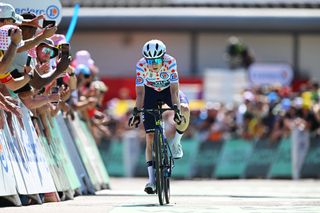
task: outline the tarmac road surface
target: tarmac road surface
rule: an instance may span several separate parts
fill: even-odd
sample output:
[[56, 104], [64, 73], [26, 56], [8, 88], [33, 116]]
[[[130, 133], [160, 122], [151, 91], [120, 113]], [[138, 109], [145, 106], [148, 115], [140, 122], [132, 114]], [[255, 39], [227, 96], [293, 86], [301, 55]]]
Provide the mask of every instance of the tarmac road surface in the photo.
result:
[[171, 183], [171, 204], [163, 206], [159, 205], [157, 195], [148, 195], [143, 191], [147, 178], [135, 178], [131, 179], [121, 178], [111, 178], [110, 184], [112, 189], [100, 191], [94, 196], [81, 196], [77, 197], [73, 200], [56, 203], [48, 203], [23, 207], [12, 207], [0, 208], [0, 213], [24, 212], [37, 213], [103, 213], [110, 212], [115, 213], [146, 212], [150, 212], [154, 213], [159, 212], [171, 212], [178, 213], [182, 212], [191, 213], [195, 212], [216, 213], [224, 213], [228, 212], [241, 213], [264, 213], [268, 212], [277, 213], [320, 213], [320, 180], [302, 180], [298, 181], [286, 180], [173, 180]]

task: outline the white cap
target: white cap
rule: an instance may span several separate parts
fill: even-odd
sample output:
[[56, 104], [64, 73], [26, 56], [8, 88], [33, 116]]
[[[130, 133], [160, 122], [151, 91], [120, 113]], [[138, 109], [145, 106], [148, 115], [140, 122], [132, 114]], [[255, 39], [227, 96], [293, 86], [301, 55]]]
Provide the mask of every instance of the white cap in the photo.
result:
[[77, 52], [76, 51], [75, 60], [77, 65], [82, 64], [87, 65], [85, 66], [92, 67], [90, 66], [94, 65], [94, 61], [91, 57], [90, 53], [86, 50], [81, 50]]
[[3, 3], [0, 3], [0, 18], [11, 18], [15, 20], [15, 23], [20, 24], [21, 24], [24, 19], [22, 16], [15, 13], [15, 10], [12, 5]]

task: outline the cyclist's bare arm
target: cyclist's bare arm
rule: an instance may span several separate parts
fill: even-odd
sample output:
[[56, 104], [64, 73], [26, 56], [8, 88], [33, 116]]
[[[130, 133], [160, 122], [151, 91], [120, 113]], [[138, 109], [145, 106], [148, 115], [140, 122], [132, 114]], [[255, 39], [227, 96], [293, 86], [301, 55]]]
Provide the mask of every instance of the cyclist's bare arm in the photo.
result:
[[136, 102], [136, 107], [139, 109], [143, 108], [144, 102], [145, 93], [145, 89], [144, 86], [136, 86], [136, 95], [137, 93]]
[[172, 83], [170, 84], [170, 88], [172, 103], [173, 105], [177, 105], [178, 107], [178, 109], [180, 109], [180, 105], [179, 92], [179, 83]]

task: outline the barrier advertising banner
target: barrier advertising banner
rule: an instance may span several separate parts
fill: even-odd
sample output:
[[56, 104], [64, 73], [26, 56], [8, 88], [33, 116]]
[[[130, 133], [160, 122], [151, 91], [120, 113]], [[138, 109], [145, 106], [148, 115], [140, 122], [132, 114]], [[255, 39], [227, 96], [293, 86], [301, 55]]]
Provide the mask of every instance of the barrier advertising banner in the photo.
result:
[[62, 9], [61, 2], [58, 0], [28, 0], [26, 5], [26, 0], [2, 0], [1, 2], [10, 4], [15, 8], [15, 12], [18, 14], [28, 13], [32, 13], [38, 16], [41, 15], [45, 15], [45, 18], [49, 20], [55, 20], [57, 24], [59, 24], [62, 18]]
[[64, 139], [62, 136], [62, 135], [55, 117], [53, 118], [52, 119], [53, 129], [52, 129], [56, 139], [55, 142], [56, 144], [59, 148], [59, 153], [55, 153], [59, 155], [61, 162], [64, 168], [64, 171], [68, 179], [71, 189], [76, 190], [74, 189], [80, 188], [80, 182], [77, 176], [76, 172], [72, 163], [68, 152], [67, 151], [63, 141]]
[[13, 126], [14, 136], [8, 131], [5, 132], [13, 159], [17, 162], [18, 168], [14, 166], [15, 172], [14, 172], [17, 176], [16, 180], [20, 180], [19, 174], [21, 174], [26, 190], [18, 184], [17, 188], [20, 194], [34, 194], [50, 192], [56, 191], [55, 190], [54, 184], [50, 173], [48, 167], [47, 163], [40, 146], [39, 145], [40, 143], [36, 135], [34, 127], [28, 114], [27, 108], [22, 104], [20, 104], [23, 114], [23, 119], [24, 129], [22, 129], [18, 121], [14, 115], [13, 118]]
[[95, 158], [94, 164], [97, 174], [98, 172], [101, 177], [101, 181], [100, 184], [104, 189], [104, 187], [109, 188], [109, 176], [107, 171], [104, 165], [96, 143], [87, 125], [84, 121], [80, 120], [81, 127], [83, 132], [86, 134], [86, 138], [85, 142], [89, 142], [87, 147], [89, 148], [89, 146], [91, 151], [88, 150], [88, 153], [92, 152], [92, 153]]
[[236, 139], [234, 140], [226, 141], [221, 152], [221, 157], [219, 158], [219, 162], [215, 171], [215, 177], [220, 178], [239, 178], [243, 177], [248, 160], [252, 152], [253, 148], [252, 141], [248, 141], [241, 139]]
[[269, 172], [268, 177], [271, 178], [291, 178], [291, 139], [289, 138], [283, 138], [281, 141], [275, 157]]
[[291, 130], [291, 142], [292, 140], [291, 149], [291, 158], [292, 178], [295, 180], [300, 179], [300, 176], [302, 168], [304, 161], [309, 149], [310, 143], [310, 134], [309, 130], [300, 128], [297, 126]]
[[71, 189], [70, 185], [67, 179], [62, 166], [59, 159], [58, 154], [55, 154], [57, 149], [56, 149], [54, 144], [53, 143], [49, 144], [47, 140], [43, 135], [40, 136], [41, 143], [45, 151], [45, 154], [48, 161], [49, 169], [54, 181], [56, 188], [57, 191], [62, 192]]
[[140, 159], [141, 153], [145, 153], [145, 151], [141, 149], [141, 143], [140, 132], [135, 129], [131, 129], [133, 130], [126, 131], [126, 133], [122, 135], [121, 140], [123, 144], [122, 156], [123, 156], [124, 175], [127, 177], [133, 177], [137, 166], [137, 164]]
[[1, 162], [0, 168], [1, 166], [0, 173], [0, 196], [4, 196], [13, 195], [17, 194], [16, 185], [16, 183], [10, 158], [5, 135], [3, 131], [4, 130], [0, 130], [0, 164]]
[[172, 176], [176, 178], [190, 178], [191, 176], [192, 166], [194, 163], [196, 159], [197, 149], [198, 151], [199, 142], [193, 139], [183, 139], [181, 142], [181, 143], [183, 147], [183, 158], [178, 160], [175, 160], [174, 163], [175, 167], [174, 167], [172, 172]]
[[320, 176], [320, 136], [311, 138], [310, 144], [309, 151], [304, 161], [304, 163], [301, 172], [301, 177], [304, 178], [319, 178]]
[[68, 129], [67, 125], [61, 113], [56, 116], [56, 120], [63, 139], [62, 141], [67, 150], [67, 152], [69, 156], [74, 167], [76, 173], [81, 185], [80, 187], [82, 187], [80, 189], [83, 194], [90, 194], [94, 193], [94, 190], [91, 182], [89, 178], [82, 162], [72, 137], [69, 132]]
[[8, 146], [8, 153], [10, 157], [12, 168], [14, 173], [14, 177], [17, 185], [16, 186], [17, 191], [21, 194], [28, 194], [23, 177], [23, 172], [24, 168], [23, 161], [22, 150], [20, 146], [15, 139], [15, 141], [14, 141], [10, 132], [9, 129], [7, 122], [5, 122], [5, 126], [3, 132], [6, 139], [6, 142]]
[[260, 140], [255, 143], [253, 151], [249, 159], [245, 172], [245, 178], [266, 178], [267, 176], [275, 156], [274, 154], [276, 151], [280, 142], [271, 142], [268, 140]]
[[[26, 107], [22, 105], [21, 107], [23, 114], [23, 120], [25, 128], [25, 132], [27, 133], [29, 140], [29, 144], [30, 148], [32, 151], [32, 155], [30, 151], [29, 151], [34, 160], [34, 163], [37, 169], [36, 178], [38, 178], [41, 185], [42, 193], [51, 192], [56, 191], [54, 183], [45, 157], [43, 148], [40, 145], [40, 141], [37, 134], [31, 119], [29, 115], [29, 111]], [[19, 128], [18, 126], [15, 128]]]
[[84, 122], [80, 120], [79, 116], [75, 112], [75, 117], [74, 121], [70, 124], [72, 134], [74, 138], [79, 152], [82, 160], [85, 166], [89, 176], [96, 190], [99, 190], [103, 184], [109, 184], [109, 179], [108, 175], [104, 166], [98, 150], [92, 135], [91, 135]]
[[207, 141], [200, 144], [199, 145], [198, 151], [196, 155], [196, 158], [192, 167], [191, 176], [194, 177], [204, 177], [208, 178], [212, 176], [212, 172], [214, 171], [216, 167], [217, 159], [219, 158], [220, 152], [223, 142], [211, 142]]
[[[41, 142], [41, 144], [43, 148], [46, 155], [47, 161], [48, 159], [49, 168], [53, 178], [57, 191], [62, 192], [68, 191], [72, 188], [69, 181], [65, 170], [64, 163], [63, 151], [61, 149], [60, 143], [58, 138], [56, 134], [51, 134], [52, 140], [50, 144], [42, 131], [40, 136]], [[50, 132], [55, 133], [52, 131], [54, 131], [49, 124]]]
[[[110, 175], [114, 176], [118, 176], [121, 177], [125, 176], [124, 172], [123, 153], [123, 143], [117, 140], [113, 140], [108, 150], [106, 150], [108, 151], [100, 150], [103, 160], [104, 158], [105, 165]], [[145, 159], [144, 161], [144, 166], [145, 164]]]

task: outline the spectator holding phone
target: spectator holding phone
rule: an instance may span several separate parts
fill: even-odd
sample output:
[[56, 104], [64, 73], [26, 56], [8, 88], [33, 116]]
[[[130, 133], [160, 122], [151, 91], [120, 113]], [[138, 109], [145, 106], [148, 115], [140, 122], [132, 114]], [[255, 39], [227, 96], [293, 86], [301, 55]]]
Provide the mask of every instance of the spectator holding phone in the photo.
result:
[[[2, 40], [3, 42], [0, 46], [4, 45], [8, 47], [5, 52], [1, 48], [0, 53], [0, 78], [7, 78], [3, 76], [12, 63], [17, 51], [18, 44], [21, 42], [22, 38], [21, 29], [16, 28], [9, 31], [5, 32], [1, 31], [1, 35], [6, 32], [6, 38]], [[7, 110], [7, 119], [9, 122], [9, 116], [12, 116], [11, 112], [16, 115], [23, 129], [22, 119], [22, 113], [20, 109], [17, 105], [17, 102], [10, 97], [7, 88], [0, 84], [0, 105], [1, 109]], [[0, 27], [8, 24], [12, 24], [15, 22], [20, 22], [24, 19], [15, 13], [13, 8], [11, 5], [7, 4], [0, 3]], [[4, 120], [0, 118], [1, 127], [2, 129]], [[3, 118], [2, 112], [0, 112], [2, 114], [1, 117]], [[1, 79], [0, 79], [1, 83], [3, 83]]]
[[[77, 89], [77, 78], [75, 74], [75, 68], [70, 65], [69, 65], [65, 73], [61, 75], [64, 83], [66, 86], [67, 84], [70, 89], [70, 93], [71, 92]], [[60, 54], [63, 55], [70, 55], [70, 45], [66, 40], [65, 36], [61, 34], [56, 34], [51, 37], [51, 38], [54, 43], [54, 45], [60, 49]]]
[[[56, 70], [49, 75], [43, 77], [38, 74], [34, 69], [30, 68], [25, 68], [26, 63], [28, 59], [28, 50], [34, 47], [40, 43], [46, 38], [51, 37], [56, 32], [57, 28], [56, 26], [49, 25], [44, 28], [43, 32], [36, 36], [35, 35], [36, 29], [30, 30], [31, 27], [36, 28], [40, 27], [38, 21], [44, 18], [43, 16], [35, 17], [28, 14], [23, 14], [27, 17], [25, 21], [22, 16], [15, 14], [14, 9], [11, 5], [7, 4], [2, 4], [2, 11], [7, 13], [3, 15], [4, 19], [0, 26], [7, 26], [7, 28], [11, 28], [7, 31], [14, 29], [14, 30], [18, 29], [12, 24], [22, 24], [22, 29], [26, 30], [29, 29], [29, 32], [25, 32], [25, 39], [22, 46], [21, 44], [17, 50], [18, 53], [10, 67], [5, 67], [4, 72], [8, 79], [12, 80], [11, 72], [19, 73], [27, 79], [18, 79], [23, 81], [18, 84], [14, 81], [8, 82], [12, 84], [6, 86], [15, 91], [15, 90], [19, 89], [26, 84], [26, 82], [30, 81], [30, 85], [37, 89], [39, 89], [45, 84], [49, 83], [62, 73], [63, 73], [68, 66], [70, 62], [69, 56], [62, 56], [60, 59]], [[30, 78], [26, 77], [26, 72], [29, 77]], [[9, 18], [7, 14], [11, 14]]]
[[[3, 50], [0, 51], [0, 57], [2, 58], [0, 66], [0, 75], [5, 74], [12, 63], [15, 57], [18, 45], [21, 41], [22, 39], [21, 30], [17, 28], [14, 28], [8, 32], [6, 36], [9, 38], [3, 38], [4, 41], [8, 41], [0, 45], [1, 47], [5, 45], [7, 48], [5, 54]], [[7, 25], [11, 25], [15, 23], [15, 22], [20, 23], [21, 23], [23, 19], [24, 18], [19, 15], [15, 14], [14, 9], [11, 5], [7, 4], [0, 3], [0, 27]], [[3, 34], [2, 31], [1, 34]]]

